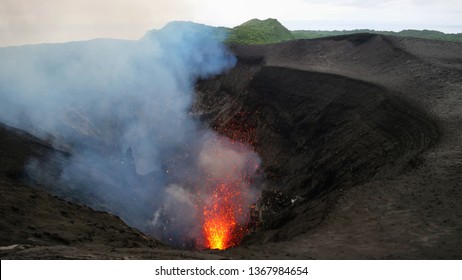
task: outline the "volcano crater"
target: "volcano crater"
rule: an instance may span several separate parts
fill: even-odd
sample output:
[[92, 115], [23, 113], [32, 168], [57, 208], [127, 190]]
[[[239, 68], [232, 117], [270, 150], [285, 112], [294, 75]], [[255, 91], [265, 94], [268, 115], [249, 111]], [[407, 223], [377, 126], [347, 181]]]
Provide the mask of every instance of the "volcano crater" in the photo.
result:
[[335, 74], [302, 70], [294, 68], [266, 65], [264, 58], [239, 56], [238, 65], [226, 74], [200, 81], [196, 87], [197, 97], [193, 111], [220, 133], [234, 140], [249, 142], [262, 158], [262, 169], [266, 176], [266, 187], [256, 207], [254, 215], [258, 220], [255, 232], [243, 241], [248, 244], [288, 240], [319, 225], [334, 206], [336, 200], [344, 190], [373, 179], [384, 178], [403, 172], [410, 165], [420, 164], [419, 155], [438, 141], [439, 129], [434, 120], [420, 108], [405, 99], [400, 93], [375, 84]]

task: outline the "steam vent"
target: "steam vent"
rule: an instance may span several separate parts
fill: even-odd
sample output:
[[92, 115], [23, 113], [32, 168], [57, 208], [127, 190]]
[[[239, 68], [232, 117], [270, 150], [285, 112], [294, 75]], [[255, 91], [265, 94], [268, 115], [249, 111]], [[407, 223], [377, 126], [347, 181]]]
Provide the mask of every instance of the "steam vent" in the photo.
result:
[[211, 29], [200, 25], [199, 31], [184, 23], [173, 23], [160, 30], [150, 32], [139, 41], [108, 40], [0, 48], [0, 254], [1, 258], [47, 258], [222, 259], [445, 259], [462, 258], [462, 47], [460, 43], [368, 34], [356, 34], [262, 45], [225, 45], [210, 39]]

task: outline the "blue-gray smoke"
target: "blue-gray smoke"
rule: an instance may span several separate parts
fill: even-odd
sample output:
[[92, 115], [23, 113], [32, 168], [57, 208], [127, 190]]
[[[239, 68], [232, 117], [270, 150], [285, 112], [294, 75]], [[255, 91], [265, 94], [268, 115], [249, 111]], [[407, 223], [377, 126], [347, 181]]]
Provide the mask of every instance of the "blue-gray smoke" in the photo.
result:
[[[129, 41], [102, 39], [80, 42], [0, 48], [0, 121], [8, 125], [22, 129], [51, 142], [58, 149], [70, 151], [70, 154], [58, 153], [46, 160], [32, 160], [27, 168], [30, 178], [38, 184], [44, 185], [66, 198], [117, 214], [130, 224], [165, 240], [180, 243], [189, 237], [194, 239], [198, 229], [190, 222], [195, 210], [189, 197], [188, 185], [197, 184], [197, 175], [201, 172], [196, 163], [203, 143], [216, 135], [202, 126], [189, 113], [194, 94], [194, 86], [197, 79], [217, 74], [233, 66], [236, 60], [217, 39], [215, 29], [200, 25], [179, 22], [169, 24], [161, 30], [154, 30], [138, 41]], [[251, 152], [241, 156], [255, 158], [255, 154]]]

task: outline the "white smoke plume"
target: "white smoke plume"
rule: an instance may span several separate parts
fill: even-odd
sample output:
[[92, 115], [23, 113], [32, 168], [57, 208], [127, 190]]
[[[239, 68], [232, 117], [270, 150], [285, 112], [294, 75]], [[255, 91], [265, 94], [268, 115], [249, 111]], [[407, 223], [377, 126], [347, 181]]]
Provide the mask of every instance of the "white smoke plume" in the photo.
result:
[[[189, 114], [194, 95], [194, 86], [197, 79], [217, 74], [233, 66], [236, 60], [218, 40], [215, 29], [197, 24], [174, 22], [161, 29], [148, 32], [140, 41], [105, 40], [0, 48], [0, 122], [25, 130], [39, 137], [53, 142], [56, 148], [70, 150], [70, 155], [58, 153], [46, 160], [32, 160], [27, 169], [30, 178], [66, 198], [117, 214], [131, 225], [172, 244], [183, 245], [201, 235], [199, 225], [193, 218], [198, 214], [196, 197], [201, 191], [201, 182], [208, 173], [223, 176], [231, 168], [252, 169], [246, 162], [258, 162], [258, 156], [248, 147], [238, 150], [222, 147], [220, 156], [208, 154], [206, 142], [220, 137], [202, 125]], [[255, 202], [252, 194], [247, 203]]]

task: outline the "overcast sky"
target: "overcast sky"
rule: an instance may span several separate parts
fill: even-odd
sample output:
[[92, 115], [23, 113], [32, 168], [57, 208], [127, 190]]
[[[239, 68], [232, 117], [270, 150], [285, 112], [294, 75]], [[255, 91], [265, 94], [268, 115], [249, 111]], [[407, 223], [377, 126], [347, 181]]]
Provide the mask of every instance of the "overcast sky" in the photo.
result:
[[0, 46], [50, 42], [60, 42], [101, 38], [115, 38], [138, 39], [148, 30], [161, 27], [171, 20], [189, 20], [206, 24], [232, 27], [253, 18], [276, 18], [290, 29], [320, 29], [324, 30], [366, 28], [379, 30], [430, 29], [453, 33], [462, 32], [462, 0], [371, 0], [367, 1], [357, 0], [284, 0], [278, 1], [266, 0], [71, 0], [0, 0]]

